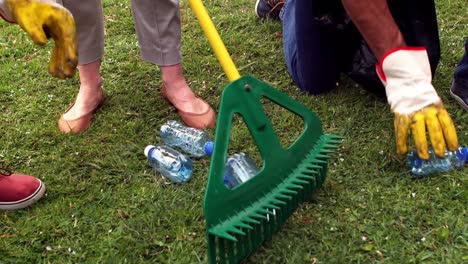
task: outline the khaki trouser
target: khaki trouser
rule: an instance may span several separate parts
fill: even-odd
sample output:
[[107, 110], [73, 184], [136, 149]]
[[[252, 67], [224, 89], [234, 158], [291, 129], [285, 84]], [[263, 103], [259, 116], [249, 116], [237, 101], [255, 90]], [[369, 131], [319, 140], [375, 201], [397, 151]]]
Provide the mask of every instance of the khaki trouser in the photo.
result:
[[[172, 65], [180, 63], [181, 59], [180, 45], [181, 39], [180, 10], [178, 0], [132, 0], [132, 8], [135, 25], [141, 51], [141, 55], [144, 60], [160, 65]], [[76, 22], [78, 38], [78, 44], [79, 64], [87, 64], [102, 58], [104, 54], [104, 18], [101, 0], [62, 0], [63, 4], [73, 15]]]

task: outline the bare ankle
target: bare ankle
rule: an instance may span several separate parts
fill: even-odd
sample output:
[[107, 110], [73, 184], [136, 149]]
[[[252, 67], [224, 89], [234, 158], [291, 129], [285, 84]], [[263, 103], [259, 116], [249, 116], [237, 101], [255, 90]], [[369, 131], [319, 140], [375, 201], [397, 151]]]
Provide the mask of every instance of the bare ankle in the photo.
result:
[[161, 73], [161, 77], [164, 83], [169, 85], [176, 84], [183, 82], [185, 83], [185, 79], [183, 73], [183, 69], [181, 64], [175, 64], [177, 65], [161, 66], [160, 67]]

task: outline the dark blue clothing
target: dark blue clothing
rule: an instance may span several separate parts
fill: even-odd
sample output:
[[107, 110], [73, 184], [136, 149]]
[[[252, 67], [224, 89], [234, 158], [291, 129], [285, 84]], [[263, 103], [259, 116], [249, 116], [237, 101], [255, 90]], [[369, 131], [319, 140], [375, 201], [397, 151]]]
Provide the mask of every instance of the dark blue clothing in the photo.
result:
[[[319, 1], [315, 0], [287, 0], [280, 15], [283, 27], [283, 39], [285, 58], [288, 70], [293, 79], [301, 90], [313, 94], [319, 94], [333, 89], [343, 73], [347, 75], [367, 89], [378, 94], [385, 95], [385, 90], [375, 71], [375, 65], [377, 61], [360, 34], [345, 11], [340, 0]], [[428, 52], [432, 70], [434, 75], [440, 56], [440, 49], [437, 23], [434, 2], [429, 0], [394, 0], [389, 2], [389, 7], [395, 20], [401, 31], [408, 46], [425, 46]]]
[[467, 91], [468, 89], [468, 37], [465, 42], [465, 53], [455, 71], [454, 76], [454, 81], [456, 85], [460, 87], [464, 87]]

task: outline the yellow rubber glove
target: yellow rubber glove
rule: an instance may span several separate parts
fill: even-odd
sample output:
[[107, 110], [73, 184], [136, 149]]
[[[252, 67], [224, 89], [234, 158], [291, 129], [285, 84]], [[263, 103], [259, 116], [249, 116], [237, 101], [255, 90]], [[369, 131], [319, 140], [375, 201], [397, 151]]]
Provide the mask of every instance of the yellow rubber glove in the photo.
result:
[[53, 76], [63, 79], [67, 77], [73, 77], [76, 71], [78, 59], [76, 29], [74, 19], [68, 10], [52, 1], [48, 0], [6, 0], [6, 8], [3, 13], [7, 20], [12, 20], [20, 25], [31, 37], [34, 42], [39, 45], [45, 45], [48, 38], [53, 38], [55, 45], [48, 69], [49, 73]]
[[406, 143], [409, 129], [411, 129], [419, 157], [426, 160], [429, 159], [427, 138], [426, 135], [426, 127], [429, 134], [431, 143], [435, 154], [440, 157], [443, 157], [445, 150], [455, 151], [458, 147], [458, 143], [457, 134], [453, 122], [443, 104], [439, 102], [439, 104], [426, 107], [409, 116], [395, 113], [395, 129], [397, 149], [398, 154], [406, 154], [408, 149]]
[[408, 150], [407, 145], [407, 141], [409, 130], [413, 131], [412, 132], [418, 155], [421, 159], [429, 160], [428, 146], [426, 132], [428, 132], [432, 147], [436, 156], [443, 158], [446, 150], [455, 151], [458, 147], [458, 142], [456, 130], [453, 122], [431, 83], [431, 70], [426, 50], [423, 48], [406, 48], [392, 51], [383, 57], [377, 68], [377, 72], [386, 88], [387, 99], [395, 116], [394, 126], [395, 130], [397, 150], [397, 154], [406, 154]]

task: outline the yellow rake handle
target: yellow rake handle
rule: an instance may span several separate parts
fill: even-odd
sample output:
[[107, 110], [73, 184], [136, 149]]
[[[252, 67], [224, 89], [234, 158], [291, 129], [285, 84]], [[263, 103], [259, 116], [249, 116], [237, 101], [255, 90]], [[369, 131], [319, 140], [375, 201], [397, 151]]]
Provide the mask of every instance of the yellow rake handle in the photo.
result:
[[240, 78], [240, 75], [225, 46], [205, 8], [201, 0], [189, 0], [191, 7], [195, 14], [203, 31], [208, 39], [211, 46], [214, 51], [216, 56], [228, 78], [230, 82], [234, 81]]

